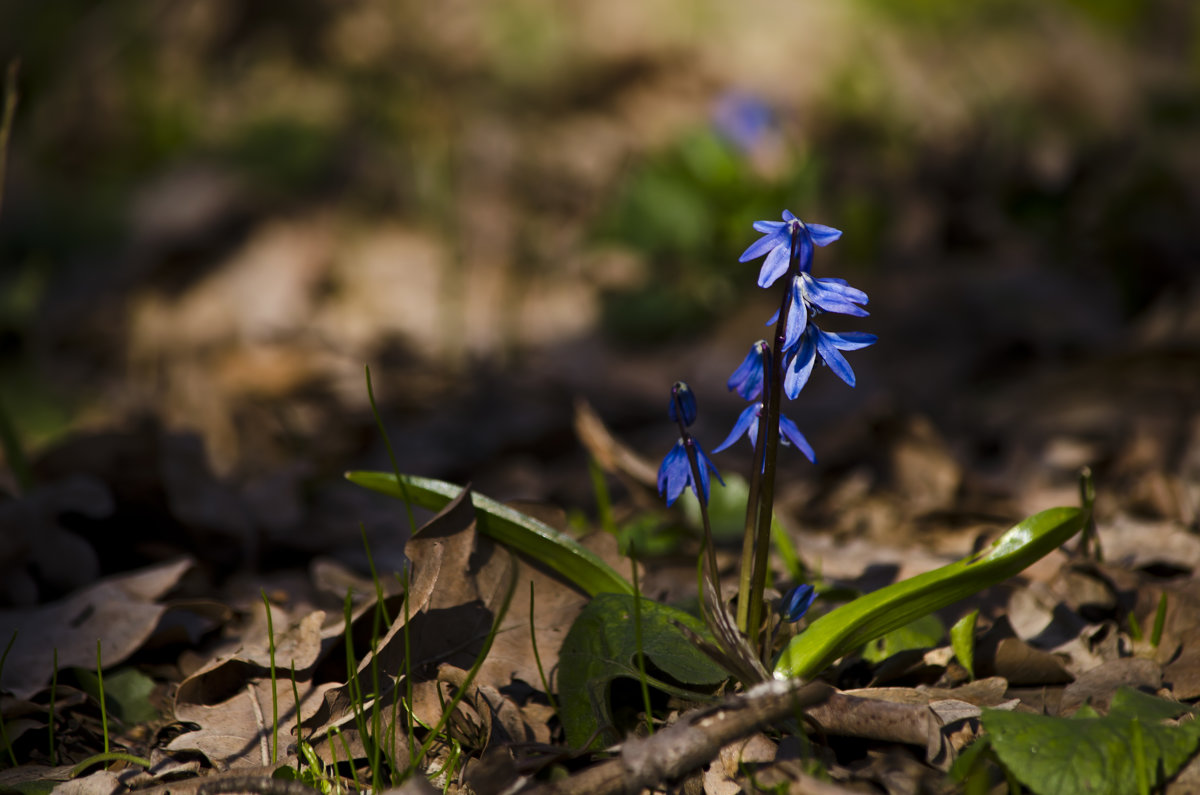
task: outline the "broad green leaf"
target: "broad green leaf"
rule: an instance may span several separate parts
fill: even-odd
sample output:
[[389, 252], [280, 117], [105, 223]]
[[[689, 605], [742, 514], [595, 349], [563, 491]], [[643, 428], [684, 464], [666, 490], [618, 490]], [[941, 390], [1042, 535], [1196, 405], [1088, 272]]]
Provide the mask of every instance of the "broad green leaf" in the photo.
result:
[[974, 659], [974, 634], [979, 612], [978, 608], [963, 616], [950, 630], [951, 647], [958, 661], [973, 679], [974, 675], [973, 663]]
[[[723, 541], [742, 538], [745, 525], [746, 507], [749, 495], [749, 483], [739, 475], [732, 473], [724, 475], [724, 484], [714, 478], [711, 482], [709, 499], [707, 505], [712, 535], [718, 541]], [[685, 516], [692, 527], [701, 527], [701, 522], [699, 503], [689, 490], [681, 501]]]
[[[601, 594], [583, 610], [572, 625], [560, 649], [558, 679], [560, 715], [569, 744], [575, 748], [583, 747], [600, 728], [611, 732], [614, 723], [610, 694], [611, 681], [621, 676], [640, 681], [633, 613], [633, 596], [620, 594]], [[641, 598], [642, 650], [646, 660], [647, 681], [652, 687], [683, 697], [697, 697], [681, 685], [712, 686], [728, 678], [728, 674], [705, 655], [675, 626], [676, 622], [705, 637], [710, 637], [708, 630], [700, 620], [678, 609]]]
[[862, 655], [868, 662], [876, 663], [884, 660], [899, 652], [914, 649], [931, 648], [937, 645], [945, 635], [945, 626], [937, 616], [930, 614], [921, 617], [903, 626], [889, 632], [869, 643], [864, 647]]
[[[478, 493], [471, 493], [480, 532], [507, 546], [547, 566], [565, 577], [593, 596], [602, 593], [632, 594], [633, 590], [629, 583], [595, 554], [581, 545], [574, 539], [537, 520]], [[461, 492], [461, 487], [439, 480], [405, 475], [398, 478], [392, 473], [365, 471], [346, 472], [345, 477], [356, 484], [430, 510], [439, 511]]]
[[1009, 530], [983, 552], [921, 575], [890, 585], [831, 611], [815, 621], [785, 647], [775, 667], [776, 678], [810, 678], [842, 656], [881, 636], [914, 620], [1015, 575], [1066, 541], [1087, 524], [1089, 512], [1081, 509], [1061, 507], [1044, 511], [1026, 519]]
[[1115, 795], [1156, 790], [1193, 756], [1200, 745], [1200, 721], [1189, 721], [1173, 727], [1161, 722], [1184, 713], [1188, 706], [1150, 696], [1128, 688], [1121, 688], [1115, 695], [1107, 717], [1064, 718], [984, 708], [981, 720], [997, 756], [1014, 777], [1038, 795], [1067, 795], [1105, 793]]
[[[104, 674], [104, 693], [106, 706], [110, 713], [126, 724], [142, 723], [152, 721], [160, 717], [162, 713], [149, 702], [149, 697], [155, 686], [154, 680], [134, 668], [125, 667]], [[83, 689], [98, 700], [100, 695], [99, 682], [94, 672], [86, 669], [76, 668], [76, 674]]]

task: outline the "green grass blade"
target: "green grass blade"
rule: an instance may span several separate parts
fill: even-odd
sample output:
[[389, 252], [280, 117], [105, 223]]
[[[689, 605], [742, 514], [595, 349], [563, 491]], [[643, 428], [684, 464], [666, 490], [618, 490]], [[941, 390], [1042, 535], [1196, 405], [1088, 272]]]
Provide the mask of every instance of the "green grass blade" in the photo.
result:
[[810, 678], [839, 658], [866, 643], [933, 611], [949, 605], [1015, 575], [1068, 540], [1089, 522], [1090, 510], [1061, 507], [1044, 511], [1026, 519], [1009, 530], [982, 553], [886, 587], [857, 599], [830, 612], [813, 622], [806, 631], [795, 637], [782, 652], [774, 671], [776, 678]]
[[[512, 549], [544, 564], [576, 584], [591, 596], [601, 593], [620, 593], [633, 595], [633, 588], [625, 579], [596, 555], [569, 536], [541, 522], [480, 494], [471, 492], [479, 530], [486, 535]], [[440, 510], [461, 493], [462, 487], [443, 481], [428, 478], [371, 471], [346, 472], [345, 478], [361, 486], [436, 511]]]

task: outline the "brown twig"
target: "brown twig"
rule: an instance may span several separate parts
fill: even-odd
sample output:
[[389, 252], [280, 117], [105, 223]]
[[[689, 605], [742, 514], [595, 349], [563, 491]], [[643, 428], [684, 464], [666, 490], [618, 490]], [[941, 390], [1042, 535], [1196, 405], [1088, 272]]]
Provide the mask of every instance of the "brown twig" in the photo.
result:
[[745, 694], [731, 697], [717, 705], [685, 714], [674, 724], [650, 737], [630, 740], [623, 744], [618, 756], [591, 766], [566, 779], [534, 786], [522, 791], [522, 795], [613, 795], [638, 792], [665, 780], [676, 779], [709, 762], [728, 744], [789, 717], [798, 716], [806, 709], [825, 700], [833, 689], [821, 682], [769, 681], [753, 687]]

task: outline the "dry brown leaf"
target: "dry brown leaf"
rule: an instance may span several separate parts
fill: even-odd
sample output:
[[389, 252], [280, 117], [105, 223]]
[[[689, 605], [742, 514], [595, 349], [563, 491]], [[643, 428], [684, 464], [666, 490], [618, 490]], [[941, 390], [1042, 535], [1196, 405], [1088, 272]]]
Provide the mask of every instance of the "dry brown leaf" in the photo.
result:
[[[180, 715], [180, 708], [193, 704], [212, 704], [238, 689], [251, 679], [267, 676], [271, 663], [265, 619], [261, 622], [252, 622], [242, 635], [243, 643], [233, 654], [219, 656], [209, 661], [185, 679], [180, 685], [175, 697], [176, 715]], [[316, 610], [295, 622], [290, 622], [285, 611], [273, 605], [272, 612], [275, 631], [275, 661], [280, 678], [294, 666], [298, 673], [307, 672], [316, 661], [321, 650], [321, 628], [326, 613]], [[259, 605], [264, 615], [266, 607]]]
[[[587, 602], [586, 594], [537, 566], [525, 562], [475, 530], [475, 512], [465, 492], [430, 521], [409, 541], [405, 552], [413, 562], [412, 598], [407, 633], [412, 646], [407, 663], [419, 678], [423, 667], [447, 663], [464, 670], [473, 666], [510, 586], [514, 589], [510, 606], [500, 625], [487, 658], [477, 674], [476, 684], [502, 688], [516, 678], [541, 689], [541, 678], [533, 652], [533, 634], [536, 638], [543, 671], [550, 676], [557, 661], [558, 649], [576, 615]], [[405, 669], [404, 616], [397, 616], [374, 654], [381, 669], [398, 675]], [[528, 622], [531, 583], [533, 590], [533, 633]], [[372, 664], [371, 654], [361, 659], [360, 673]]]
[[[272, 764], [275, 722], [271, 681], [267, 678], [256, 678], [244, 682], [219, 702], [177, 701], [175, 708], [176, 719], [200, 724], [200, 730], [177, 736], [166, 748], [171, 751], [198, 751], [219, 769], [252, 768]], [[296, 708], [291, 679], [280, 676], [276, 682], [275, 696], [277, 700], [279, 737], [277, 757], [280, 762], [295, 759], [295, 742]], [[299, 693], [302, 722], [314, 716], [323, 705], [320, 689], [314, 689], [309, 681], [298, 681], [295, 686]], [[193, 688], [192, 695], [198, 694], [198, 689]]]
[[1034, 648], [1015, 636], [1006, 617], [1001, 616], [976, 643], [975, 658], [975, 670], [980, 677], [1001, 676], [1012, 685], [1041, 685], [1060, 684], [1071, 681], [1071, 675], [1067, 670], [1062, 659], [1055, 655]]
[[59, 667], [75, 666], [92, 669], [96, 666], [97, 640], [101, 642], [102, 657], [105, 668], [120, 663], [140, 648], [153, 633], [167, 607], [154, 601], [173, 588], [192, 563], [191, 559], [181, 559], [103, 580], [58, 602], [32, 609], [0, 611], [0, 643], [17, 634], [4, 669], [4, 689], [18, 698], [29, 698], [48, 686], [53, 672], [52, 660], [57, 649]]
[[1125, 658], [1110, 661], [1084, 674], [1064, 689], [1059, 706], [1059, 715], [1069, 715], [1087, 702], [1102, 713], [1106, 712], [1110, 701], [1119, 687], [1125, 686], [1157, 693], [1163, 682], [1162, 668], [1156, 662], [1143, 658]]
[[82, 777], [70, 779], [59, 784], [54, 788], [55, 795], [110, 795], [123, 789], [121, 781], [116, 774], [108, 770], [102, 769]]
[[749, 737], [722, 747], [717, 759], [705, 771], [703, 777], [704, 792], [708, 795], [735, 795], [743, 790], [743, 785], [739, 783], [744, 764], [768, 763], [774, 761], [778, 749], [777, 744], [760, 732]]

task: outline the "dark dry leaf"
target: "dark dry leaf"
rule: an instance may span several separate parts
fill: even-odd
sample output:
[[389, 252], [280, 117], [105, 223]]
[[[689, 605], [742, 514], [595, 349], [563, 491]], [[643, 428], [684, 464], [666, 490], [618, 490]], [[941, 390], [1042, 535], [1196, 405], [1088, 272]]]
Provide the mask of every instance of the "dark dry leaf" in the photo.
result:
[[53, 671], [52, 660], [56, 649], [60, 668], [73, 666], [95, 670], [98, 639], [102, 642], [102, 660], [106, 669], [123, 661], [140, 648], [152, 635], [167, 607], [155, 601], [172, 589], [193, 563], [186, 558], [103, 580], [58, 602], [35, 608], [19, 610], [0, 610], [0, 642], [4, 643], [16, 633], [16, 639], [5, 665], [2, 688], [18, 698], [29, 698], [49, 685]]

